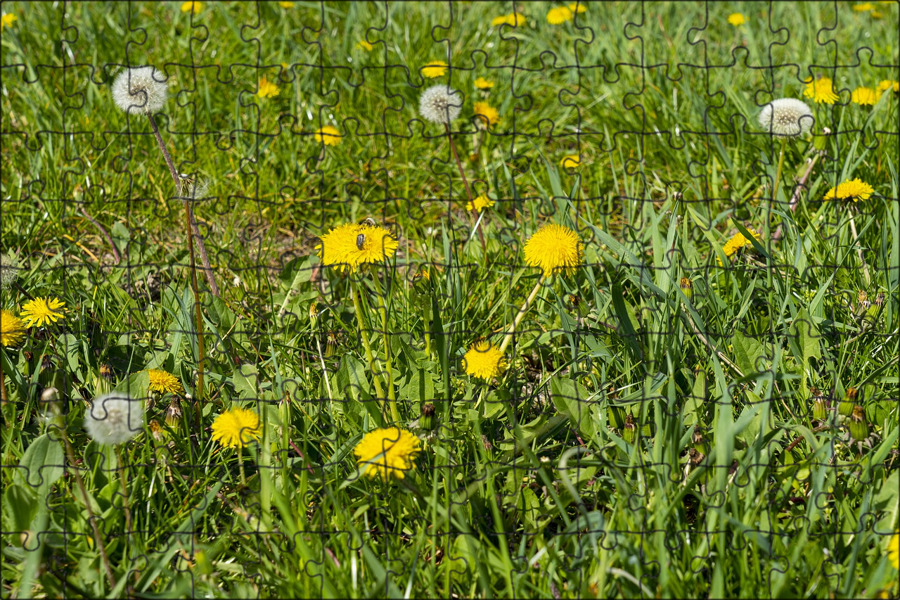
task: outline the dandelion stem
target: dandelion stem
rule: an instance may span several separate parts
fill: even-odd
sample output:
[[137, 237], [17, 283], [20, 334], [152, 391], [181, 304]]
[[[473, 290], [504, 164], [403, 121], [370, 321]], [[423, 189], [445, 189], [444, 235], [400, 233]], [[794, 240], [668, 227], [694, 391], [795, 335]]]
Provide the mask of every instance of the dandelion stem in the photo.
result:
[[121, 445], [117, 445], [115, 449], [117, 457], [119, 475], [121, 484], [123, 499], [123, 510], [125, 515], [126, 525], [126, 535], [133, 533], [132, 524], [132, 517], [130, 507], [128, 491], [126, 481], [126, 474], [123, 457], [121, 449]]
[[80, 209], [85, 218], [93, 224], [101, 233], [109, 244], [116, 263], [116, 264], [120, 264], [121, 258], [115, 245], [111, 237], [104, 227], [86, 211], [85, 207], [81, 207]]
[[[471, 204], [474, 202], [472, 194], [466, 176], [453, 140], [452, 132], [449, 125], [445, 123], [445, 129], [447, 133], [450, 147], [462, 179], [468, 200]], [[486, 256], [486, 242], [482, 231], [478, 230], [479, 236], [483, 252]], [[471, 221], [471, 214], [470, 216], [470, 223]]]
[[526, 313], [531, 304], [534, 300], [542, 285], [545, 278], [543, 275], [538, 281], [534, 288], [525, 302], [519, 310], [511, 326], [499, 348], [500, 353], [502, 354], [512, 340], [517, 327]]
[[386, 281], [381, 287], [380, 302], [380, 313], [382, 324], [382, 331], [384, 338], [386, 370], [386, 381], [388, 397], [388, 404], [392, 420], [396, 423], [400, 423], [400, 416], [396, 401], [396, 393], [394, 388], [392, 366], [392, 360], [390, 338], [390, 334], [388, 330], [387, 315], [387, 302], [388, 286]]
[[373, 374], [373, 382], [379, 401], [385, 399], [385, 397], [376, 367], [370, 342], [362, 323], [363, 314], [356, 283], [351, 281], [350, 285], [352, 299], [356, 313], [357, 319], [357, 323], [368, 363]]
[[863, 267], [863, 273], [866, 281], [866, 285], [869, 286], [871, 282], [870, 276], [868, 268], [861, 245], [859, 243], [857, 229], [856, 227], [852, 208], [848, 211], [851, 230], [853, 236], [854, 244], [856, 247], [858, 257]]
[[777, 194], [780, 184], [785, 152], [787, 142], [787, 138], [784, 138], [781, 146], [777, 168], [773, 186], [772, 199], [773, 203], [777, 202]]
[[8, 397], [7, 392], [5, 381], [5, 376], [1, 365], [0, 367], [0, 402], [5, 405], [8, 401]]

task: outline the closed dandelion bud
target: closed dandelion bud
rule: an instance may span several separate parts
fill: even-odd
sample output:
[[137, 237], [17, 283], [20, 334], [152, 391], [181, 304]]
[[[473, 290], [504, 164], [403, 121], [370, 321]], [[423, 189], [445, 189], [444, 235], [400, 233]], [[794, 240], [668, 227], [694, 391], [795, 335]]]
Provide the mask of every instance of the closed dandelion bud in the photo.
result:
[[821, 134], [814, 135], [813, 144], [814, 148], [820, 152], [825, 152], [831, 132], [831, 130], [827, 127], [823, 129]]
[[630, 443], [634, 441], [636, 432], [636, 427], [632, 415], [628, 414], [625, 418], [625, 424], [623, 429], [623, 433], [622, 437], [626, 442]]
[[858, 405], [853, 406], [851, 415], [849, 421], [848, 428], [853, 439], [857, 441], [861, 441], [868, 437], [868, 430], [863, 407]]
[[685, 296], [690, 300], [692, 300], [692, 283], [690, 279], [686, 277], [682, 277], [680, 281], [680, 287]]
[[148, 424], [148, 426], [154, 439], [158, 442], [162, 442], [165, 438], [165, 433], [158, 421], [152, 419]]
[[308, 313], [311, 323], [314, 328], [317, 323], [318, 316], [317, 303], [313, 301], [310, 305]]
[[854, 405], [852, 401], [845, 400], [840, 402], [838, 406], [838, 413], [845, 417], [849, 417], [852, 413]]
[[859, 394], [858, 389], [854, 387], [849, 387], [846, 391], [847, 400], [853, 403], [857, 401]]
[[815, 420], [821, 421], [825, 421], [827, 418], [827, 406], [825, 400], [820, 398], [815, 401], [813, 405], [813, 416]]
[[180, 423], [182, 415], [182, 410], [180, 406], [180, 400], [176, 397], [174, 397], [166, 411], [166, 418], [165, 416], [166, 423], [169, 427], [174, 428]]
[[422, 406], [422, 416], [421, 425], [424, 430], [433, 430], [436, 428], [437, 420], [435, 416], [435, 406], [431, 403], [427, 403]]

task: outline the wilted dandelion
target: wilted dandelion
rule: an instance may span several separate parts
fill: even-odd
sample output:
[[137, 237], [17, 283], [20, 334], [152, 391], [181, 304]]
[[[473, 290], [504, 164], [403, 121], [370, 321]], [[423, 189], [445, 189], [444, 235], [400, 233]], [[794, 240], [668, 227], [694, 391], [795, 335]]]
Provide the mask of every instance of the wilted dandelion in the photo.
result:
[[511, 13], [506, 15], [495, 17], [491, 22], [491, 27], [496, 27], [504, 24], [515, 27], [522, 25], [526, 22], [525, 16], [517, 13]]
[[761, 126], [775, 136], [784, 137], [792, 137], [809, 132], [814, 123], [814, 118], [810, 109], [804, 102], [793, 98], [783, 98], [774, 100], [763, 107], [759, 115], [759, 122]]
[[807, 78], [804, 93], [804, 97], [812, 98], [814, 103], [834, 104], [839, 98], [835, 92], [832, 79], [825, 77], [814, 80]]
[[858, 87], [851, 93], [851, 101], [860, 105], [865, 105], [872, 106], [877, 102], [878, 96], [873, 88], [865, 87]]
[[413, 468], [415, 457], [421, 450], [421, 443], [418, 437], [408, 431], [396, 427], [376, 429], [366, 434], [354, 449], [354, 454], [357, 458], [359, 467], [365, 467], [365, 475], [371, 478], [380, 477], [386, 481], [393, 477], [400, 479], [405, 478], [406, 473]]
[[743, 14], [739, 13], [733, 13], [728, 16], [727, 20], [730, 25], [737, 27], [746, 23], [747, 19]]
[[434, 123], [448, 125], [459, 116], [463, 102], [462, 95], [457, 91], [443, 84], [439, 84], [428, 88], [421, 93], [419, 110], [422, 117]]
[[571, 273], [581, 262], [583, 254], [583, 247], [576, 232], [565, 226], [554, 224], [546, 224], [537, 231], [526, 243], [524, 249], [525, 263], [531, 267], [539, 267], [542, 271], [544, 278], [559, 270]]
[[23, 309], [21, 315], [27, 327], [40, 326], [56, 322], [64, 317], [65, 307], [65, 303], [57, 298], [39, 298], [30, 301], [23, 305]]
[[444, 62], [440, 61], [433, 61], [426, 64], [421, 70], [422, 75], [427, 78], [436, 78], [442, 76], [446, 73], [448, 65]]
[[85, 428], [94, 441], [102, 445], [116, 445], [130, 440], [141, 430], [143, 422], [143, 410], [141, 401], [121, 392], [113, 392], [96, 397], [85, 417]]
[[319, 129], [314, 135], [316, 141], [327, 146], [336, 146], [340, 144], [342, 137], [338, 129], [330, 125], [326, 125]]
[[830, 189], [824, 196], [823, 200], [851, 200], [855, 202], [862, 200], [868, 200], [874, 192], [873, 186], [858, 179], [848, 180], [843, 182], [837, 186]]
[[188, 11], [194, 15], [199, 14], [203, 7], [203, 3], [198, 1], [189, 1], [184, 2], [181, 6], [181, 12], [187, 13]]
[[160, 111], [167, 100], [168, 85], [162, 73], [150, 66], [127, 69], [118, 74], [112, 85], [112, 93], [114, 102], [121, 110], [131, 113], [139, 113], [152, 114]]
[[393, 256], [398, 246], [398, 241], [391, 235], [390, 231], [378, 225], [364, 224], [345, 224], [331, 230], [323, 236], [317, 248], [324, 266], [335, 266], [342, 272], [347, 269], [354, 273], [362, 264], [380, 262]]
[[581, 161], [579, 155], [566, 155], [560, 162], [561, 168], [566, 169], [574, 169], [580, 166]]
[[149, 381], [149, 390], [162, 394], [167, 393], [176, 394], [180, 394], [184, 392], [181, 382], [173, 375], [164, 370], [152, 369], [147, 370]]
[[545, 19], [552, 25], [558, 25], [573, 19], [573, 12], [570, 8], [563, 6], [565, 7], [556, 7], [549, 10]]
[[18, 19], [16, 15], [11, 13], [5, 13], [0, 16], [0, 31], [5, 28], [12, 26], [14, 22]]
[[473, 200], [467, 203], [466, 208], [468, 210], [473, 210], [479, 212], [486, 208], [494, 206], [495, 202], [485, 194], [481, 194]]
[[475, 78], [474, 85], [478, 90], [486, 90], [490, 89], [494, 87], [494, 82], [490, 80], [486, 79], [482, 77]]
[[[732, 257], [745, 247], [752, 246], [752, 242], [743, 235], [742, 233], [738, 232], [725, 243], [722, 249], [724, 254], [729, 258]], [[751, 235], [758, 240], [761, 240], [761, 234], [752, 228], [746, 228]]]
[[498, 111], [486, 102], [476, 102], [474, 105], [474, 113], [480, 122], [487, 127], [497, 124], [500, 120]]
[[478, 378], [488, 380], [493, 378], [499, 376], [506, 367], [506, 363], [502, 351], [485, 340], [478, 340], [468, 350], [464, 356], [464, 365], [466, 374]]
[[367, 52], [371, 52], [374, 48], [372, 44], [365, 40], [361, 40], [357, 42], [356, 47]]
[[280, 91], [277, 85], [269, 81], [264, 77], [258, 81], [258, 91], [256, 95], [261, 99], [279, 96]]
[[0, 254], [0, 289], [7, 289], [15, 282], [22, 267], [16, 256], [12, 252]]
[[10, 311], [4, 309], [0, 314], [0, 344], [4, 347], [13, 347], [18, 346], [25, 334], [26, 327], [23, 321]]
[[258, 415], [251, 410], [240, 408], [234, 408], [219, 415], [212, 424], [212, 439], [224, 447], [237, 448], [239, 449], [261, 438], [262, 433], [260, 427]]

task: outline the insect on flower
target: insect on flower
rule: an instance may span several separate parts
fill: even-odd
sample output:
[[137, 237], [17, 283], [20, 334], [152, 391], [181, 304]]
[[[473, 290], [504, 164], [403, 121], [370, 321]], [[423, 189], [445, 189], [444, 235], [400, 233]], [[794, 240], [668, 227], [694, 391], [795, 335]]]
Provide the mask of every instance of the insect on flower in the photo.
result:
[[364, 234], [361, 233], [357, 235], [356, 241], [356, 245], [359, 250], [362, 250], [365, 244], [365, 239], [366, 239]]

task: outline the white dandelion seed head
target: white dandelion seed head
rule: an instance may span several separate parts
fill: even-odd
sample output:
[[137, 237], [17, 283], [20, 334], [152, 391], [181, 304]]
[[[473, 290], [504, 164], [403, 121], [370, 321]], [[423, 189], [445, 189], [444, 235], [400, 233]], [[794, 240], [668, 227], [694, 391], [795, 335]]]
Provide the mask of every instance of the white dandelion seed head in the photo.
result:
[[8, 289], [17, 279], [22, 266], [16, 256], [11, 253], [0, 254], [0, 289]]
[[197, 200], [207, 198], [209, 192], [210, 184], [209, 180], [201, 178], [193, 179], [186, 175], [182, 174], [180, 183], [181, 185], [181, 196], [190, 200]]
[[152, 114], [160, 111], [166, 102], [168, 85], [162, 73], [153, 67], [142, 67], [127, 69], [119, 73], [112, 85], [112, 93], [114, 101], [119, 108], [127, 112]]
[[791, 137], [807, 133], [811, 130], [814, 123], [814, 118], [811, 110], [808, 105], [800, 100], [792, 98], [782, 98], [774, 100], [763, 107], [759, 115], [759, 122], [762, 128], [779, 137]]
[[113, 392], [96, 397], [85, 417], [85, 428], [91, 437], [98, 443], [104, 445], [116, 445], [127, 441], [134, 437], [142, 429], [143, 421], [143, 409], [141, 401], [121, 392]]
[[444, 84], [438, 84], [424, 90], [420, 97], [420, 113], [423, 118], [434, 123], [448, 125], [459, 116], [463, 104], [462, 95], [457, 91]]

